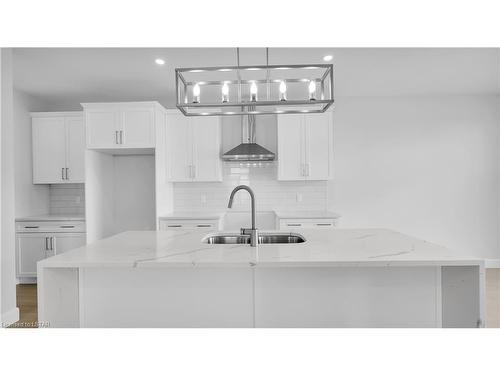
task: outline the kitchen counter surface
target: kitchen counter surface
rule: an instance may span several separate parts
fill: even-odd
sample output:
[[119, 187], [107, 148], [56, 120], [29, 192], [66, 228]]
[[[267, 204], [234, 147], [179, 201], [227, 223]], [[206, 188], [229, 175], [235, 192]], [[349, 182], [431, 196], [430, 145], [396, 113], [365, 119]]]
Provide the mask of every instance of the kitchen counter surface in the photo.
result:
[[172, 220], [217, 220], [224, 216], [226, 212], [204, 212], [195, 211], [191, 212], [176, 212], [159, 217], [159, 220], [165, 219]]
[[83, 215], [62, 215], [46, 214], [42, 214], [44, 215], [40, 215], [24, 217], [16, 218], [17, 223], [18, 222], [35, 221], [85, 221], [85, 216]]
[[341, 217], [340, 215], [334, 212], [330, 211], [287, 211], [275, 210], [276, 216], [281, 219], [299, 219], [303, 218], [312, 219], [337, 219]]
[[203, 243], [202, 239], [213, 231], [188, 230], [170, 231], [130, 231], [119, 234], [38, 262], [38, 267], [220, 267], [277, 267], [358, 266], [398, 266], [485, 265], [483, 260], [460, 255], [446, 248], [387, 229], [345, 229], [323, 230], [312, 229], [296, 231], [306, 237], [306, 242], [298, 244], [268, 244], [253, 248], [248, 245], [212, 245]]

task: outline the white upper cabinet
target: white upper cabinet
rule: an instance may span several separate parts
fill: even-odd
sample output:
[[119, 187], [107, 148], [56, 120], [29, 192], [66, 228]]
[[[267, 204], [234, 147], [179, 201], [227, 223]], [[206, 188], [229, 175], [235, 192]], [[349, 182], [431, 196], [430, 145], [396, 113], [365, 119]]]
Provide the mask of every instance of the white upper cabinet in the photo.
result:
[[169, 112], [167, 116], [167, 127], [166, 140], [167, 148], [166, 152], [167, 180], [175, 182], [187, 182], [198, 181], [203, 182], [218, 181], [222, 181], [222, 177], [220, 153], [220, 148], [221, 130], [219, 117], [187, 117], [178, 112]]
[[32, 113], [33, 178], [33, 183], [38, 184], [69, 183], [84, 183], [84, 177], [85, 132], [82, 112], [48, 112], [46, 113]]
[[301, 115], [292, 114], [288, 115], [278, 115], [278, 180], [299, 180], [304, 179], [304, 162], [305, 158], [304, 153], [304, 137], [303, 116]]
[[191, 141], [192, 137], [191, 119], [181, 114], [167, 114], [166, 149], [167, 180], [179, 182], [192, 181], [192, 154], [193, 146]]
[[332, 176], [333, 137], [332, 112], [328, 112], [321, 114], [300, 114], [278, 115], [278, 180], [329, 180]]
[[93, 103], [81, 104], [84, 108], [86, 129], [87, 131], [87, 148], [92, 149], [116, 149], [125, 148], [130, 149], [155, 148], [155, 115], [159, 112], [164, 114], [164, 108], [156, 102], [125, 102], [123, 103]]
[[68, 169], [66, 173], [66, 182], [70, 182], [74, 183], [78, 182], [83, 183], [85, 180], [85, 129], [83, 116], [78, 117], [65, 117], [66, 133], [66, 160]]

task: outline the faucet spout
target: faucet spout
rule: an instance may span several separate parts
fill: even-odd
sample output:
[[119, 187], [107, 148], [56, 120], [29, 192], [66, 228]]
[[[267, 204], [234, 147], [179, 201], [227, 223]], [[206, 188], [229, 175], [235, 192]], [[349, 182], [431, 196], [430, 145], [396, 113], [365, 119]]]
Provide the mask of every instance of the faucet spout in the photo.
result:
[[232, 208], [234, 196], [239, 190], [246, 190], [249, 194], [251, 198], [251, 224], [252, 226], [250, 230], [241, 228], [241, 232], [244, 234], [250, 233], [251, 239], [251, 246], [254, 247], [257, 245], [258, 237], [258, 232], [256, 227], [255, 218], [256, 217], [255, 212], [255, 196], [253, 190], [248, 186], [244, 185], [240, 185], [235, 187], [231, 193], [228, 204], [228, 208]]

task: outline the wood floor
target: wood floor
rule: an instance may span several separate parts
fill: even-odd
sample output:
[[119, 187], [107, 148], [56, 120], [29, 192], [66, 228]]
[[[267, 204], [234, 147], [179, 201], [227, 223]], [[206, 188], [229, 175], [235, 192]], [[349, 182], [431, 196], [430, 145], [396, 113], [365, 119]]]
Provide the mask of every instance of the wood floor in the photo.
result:
[[[23, 328], [37, 328], [37, 284], [20, 284], [16, 286], [17, 298], [17, 305], [20, 311], [20, 320], [10, 327]], [[488, 269], [486, 272], [486, 328], [500, 328], [500, 269]]]
[[500, 268], [494, 269], [487, 269], [486, 272], [486, 328], [500, 328]]
[[37, 314], [37, 284], [18, 284], [16, 287], [16, 294], [17, 306], [19, 309], [20, 317], [19, 321], [10, 326], [12, 328], [37, 328], [38, 323]]

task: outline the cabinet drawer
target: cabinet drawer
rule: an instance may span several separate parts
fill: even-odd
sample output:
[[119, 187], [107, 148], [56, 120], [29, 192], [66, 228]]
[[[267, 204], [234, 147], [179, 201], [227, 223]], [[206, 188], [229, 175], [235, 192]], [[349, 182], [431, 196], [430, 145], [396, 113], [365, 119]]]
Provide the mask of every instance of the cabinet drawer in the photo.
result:
[[63, 232], [78, 233], [82, 233], [86, 231], [85, 225], [85, 221], [36, 221], [32, 222], [24, 221], [16, 222], [16, 232], [31, 232], [35, 233], [40, 232]]
[[160, 230], [173, 230], [192, 229], [196, 229], [203, 230], [210, 229], [219, 230], [219, 220], [160, 220], [160, 224], [159, 226]]
[[305, 228], [309, 229], [313, 228], [322, 229], [329, 229], [333, 228], [338, 225], [336, 219], [281, 219], [279, 224], [280, 230], [285, 230], [293, 228]]

